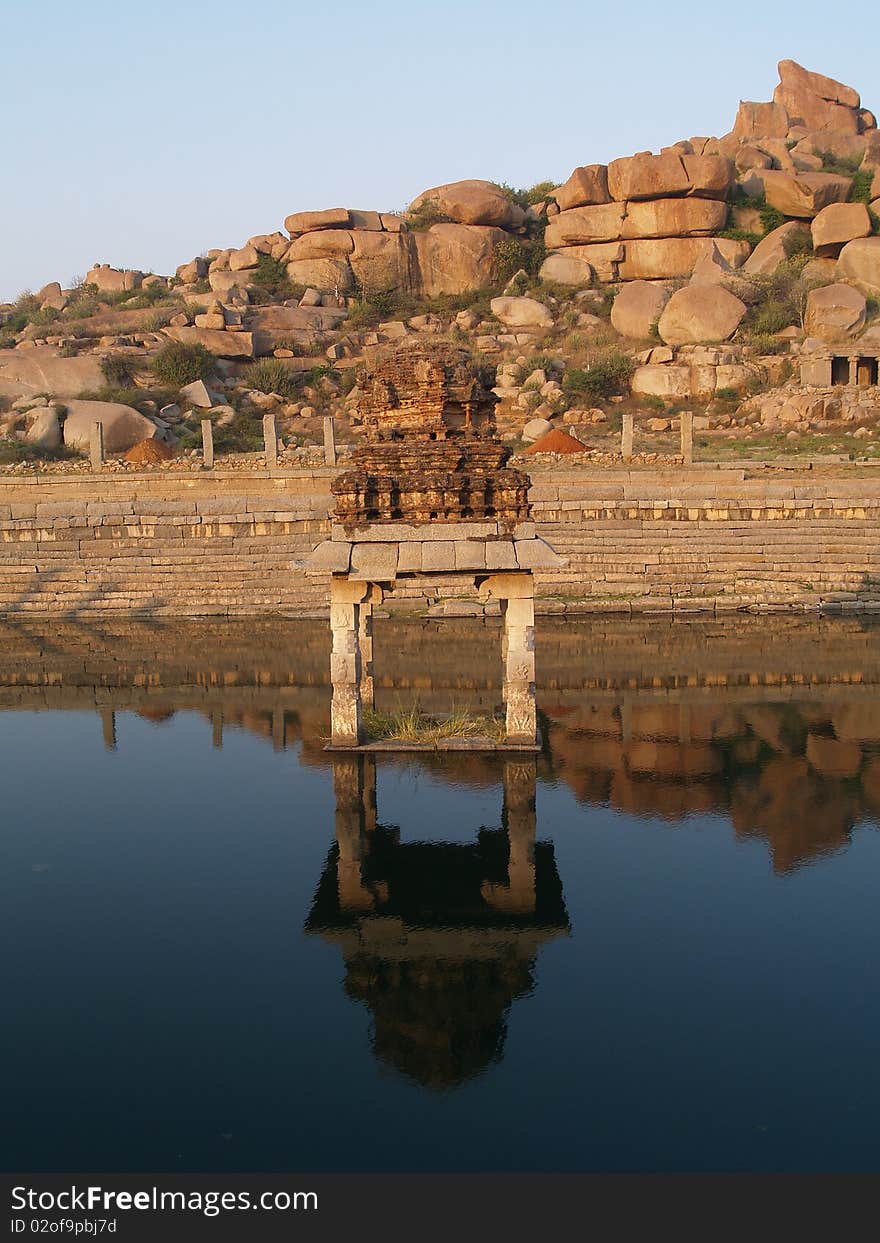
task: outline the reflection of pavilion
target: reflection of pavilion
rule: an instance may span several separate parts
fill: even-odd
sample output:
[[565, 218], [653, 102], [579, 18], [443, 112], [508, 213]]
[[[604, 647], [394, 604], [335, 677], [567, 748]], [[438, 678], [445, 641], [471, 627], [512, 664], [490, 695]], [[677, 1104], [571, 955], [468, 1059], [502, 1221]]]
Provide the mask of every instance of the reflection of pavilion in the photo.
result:
[[305, 928], [339, 944], [346, 962], [346, 993], [371, 1007], [376, 1055], [424, 1085], [442, 1089], [461, 1083], [501, 1059], [509, 1004], [532, 989], [535, 959], [541, 944], [569, 929], [552, 844], [535, 842], [535, 759], [521, 757], [503, 762], [504, 803], [501, 829], [480, 829], [475, 843], [401, 842], [398, 828], [377, 823], [374, 757], [365, 754], [333, 758], [337, 837], [320, 881]]

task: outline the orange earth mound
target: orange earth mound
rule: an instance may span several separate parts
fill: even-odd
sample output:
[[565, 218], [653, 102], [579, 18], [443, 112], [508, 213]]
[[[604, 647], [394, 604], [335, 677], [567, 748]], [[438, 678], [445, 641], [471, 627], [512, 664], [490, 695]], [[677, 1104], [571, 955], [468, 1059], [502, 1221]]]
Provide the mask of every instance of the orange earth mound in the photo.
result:
[[528, 454], [547, 453], [568, 454], [585, 452], [587, 447], [580, 441], [560, 429], [551, 429], [524, 451]]
[[137, 466], [145, 466], [172, 459], [174, 454], [171, 448], [164, 443], [155, 439], [146, 439], [133, 446], [124, 456], [124, 461]]

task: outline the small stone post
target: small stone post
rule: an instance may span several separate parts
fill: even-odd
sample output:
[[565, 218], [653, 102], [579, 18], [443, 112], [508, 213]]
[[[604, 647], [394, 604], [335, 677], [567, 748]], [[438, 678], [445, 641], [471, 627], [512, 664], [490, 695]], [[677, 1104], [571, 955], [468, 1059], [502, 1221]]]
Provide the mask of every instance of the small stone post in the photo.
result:
[[269, 468], [276, 466], [278, 459], [278, 446], [275, 416], [267, 413], [263, 418], [263, 429], [266, 465]]
[[536, 740], [534, 611], [533, 590], [519, 598], [509, 598], [501, 602], [504, 627], [503, 653], [504, 673], [504, 695], [506, 714], [506, 732], [508, 742], [535, 744]]
[[361, 660], [359, 644], [360, 614], [361, 603], [369, 590], [365, 582], [351, 582], [343, 575], [335, 575], [331, 580], [330, 622], [332, 635], [331, 664], [332, 701], [331, 706], [331, 732], [333, 745], [356, 746], [360, 744], [362, 732], [361, 677]]
[[633, 437], [634, 421], [632, 413], [624, 412], [622, 416], [621, 454], [624, 461], [631, 460], [633, 452]]
[[103, 426], [102, 422], [98, 421], [92, 424], [90, 440], [90, 464], [93, 472], [100, 472], [104, 462], [104, 445]]
[[693, 461], [693, 413], [689, 411], [682, 411], [680, 415], [681, 454], [684, 465], [691, 465]]
[[209, 470], [214, 468], [214, 462], [213, 426], [210, 419], [202, 419], [201, 426], [203, 453], [203, 468]]
[[325, 464], [329, 466], [335, 466], [337, 463], [337, 456], [335, 434], [335, 424], [333, 416], [325, 416], [323, 422], [324, 450], [325, 460]]

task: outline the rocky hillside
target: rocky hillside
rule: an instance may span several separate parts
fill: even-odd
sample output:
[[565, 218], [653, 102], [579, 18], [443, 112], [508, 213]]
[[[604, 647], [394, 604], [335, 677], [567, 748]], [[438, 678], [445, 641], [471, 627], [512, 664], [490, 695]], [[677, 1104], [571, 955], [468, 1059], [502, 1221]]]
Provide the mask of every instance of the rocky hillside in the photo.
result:
[[880, 248], [880, 130], [855, 89], [783, 60], [771, 102], [741, 102], [731, 132], [719, 138], [690, 137], [660, 151], [578, 166], [561, 186], [544, 183], [522, 192], [481, 179], [436, 186], [419, 194], [403, 215], [345, 208], [292, 213], [278, 232], [251, 237], [240, 247], [208, 250], [165, 276], [96, 264], [74, 289], [53, 284], [0, 308], [0, 461], [22, 462], [83, 451], [85, 427], [101, 414], [111, 452], [124, 452], [141, 439], [156, 438], [195, 458], [198, 424], [206, 410], [216, 425], [219, 452], [259, 448], [259, 412], [275, 409], [285, 449], [307, 455], [326, 412], [339, 416], [343, 437], [357, 435], [357, 372], [364, 353], [414, 334], [448, 334], [497, 362], [501, 423], [511, 437], [532, 441], [562, 423], [597, 452], [611, 451], [621, 408], [629, 405], [640, 419], [650, 451], [681, 403], [702, 403], [701, 428], [737, 439], [782, 431], [790, 439], [812, 435], [873, 437], [879, 392], [801, 394], [799, 358], [840, 341], [864, 341], [867, 353], [879, 348]]

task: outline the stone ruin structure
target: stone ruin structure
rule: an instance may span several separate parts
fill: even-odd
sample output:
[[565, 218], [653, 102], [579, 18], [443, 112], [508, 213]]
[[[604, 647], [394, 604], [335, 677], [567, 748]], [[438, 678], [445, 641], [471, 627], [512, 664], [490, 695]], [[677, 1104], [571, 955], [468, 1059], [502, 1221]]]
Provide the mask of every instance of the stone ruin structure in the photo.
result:
[[508, 533], [529, 515], [527, 475], [506, 466], [511, 452], [495, 438], [494, 409], [497, 399], [491, 391], [490, 378], [471, 364], [468, 352], [417, 346], [400, 348], [376, 366], [362, 386], [359, 408], [368, 442], [355, 453], [355, 468], [335, 480], [336, 519], [349, 529], [384, 518], [415, 523], [491, 520]]
[[876, 389], [880, 383], [880, 344], [873, 345], [858, 341], [854, 343], [837, 343], [828, 345], [825, 349], [813, 352], [802, 359], [800, 367], [800, 383], [806, 387], [832, 388], [842, 386], [850, 386], [862, 389]]
[[334, 480], [335, 510], [330, 539], [318, 546], [307, 563], [308, 572], [331, 575], [332, 681], [332, 746], [361, 746], [363, 706], [373, 707], [372, 658], [372, 609], [402, 576], [471, 572], [482, 599], [499, 599], [504, 627], [503, 650], [507, 745], [532, 747], [536, 744], [533, 569], [562, 564], [553, 550], [536, 535], [528, 500], [529, 477], [509, 465], [510, 451], [497, 439], [490, 381], [466, 350], [415, 342], [375, 360], [362, 387], [359, 406], [365, 429], [365, 443], [354, 453], [354, 466]]

